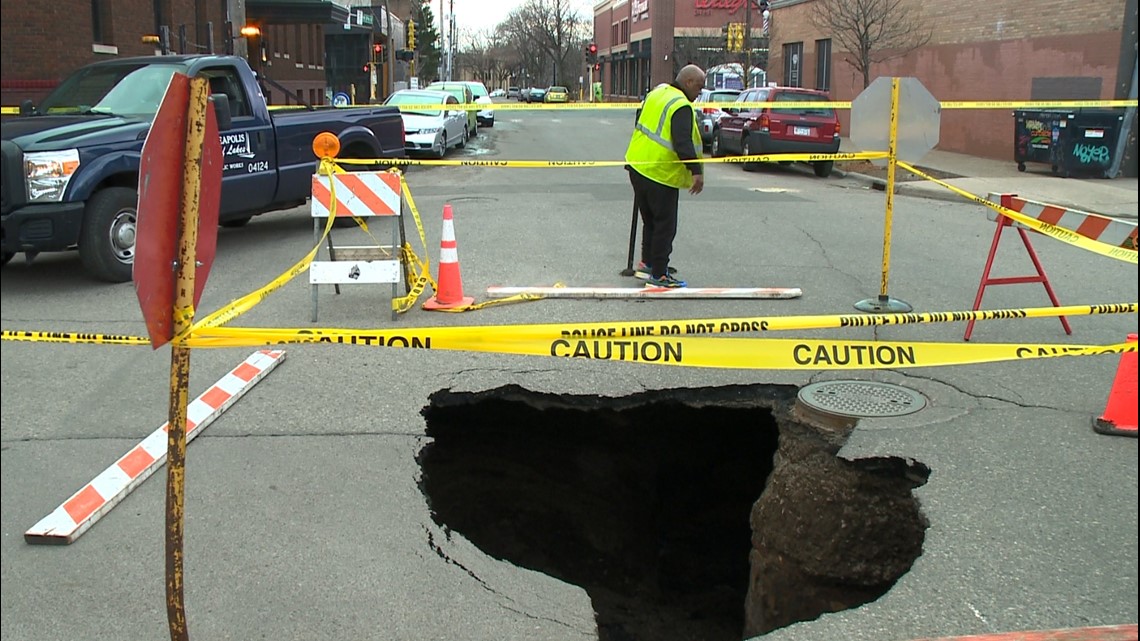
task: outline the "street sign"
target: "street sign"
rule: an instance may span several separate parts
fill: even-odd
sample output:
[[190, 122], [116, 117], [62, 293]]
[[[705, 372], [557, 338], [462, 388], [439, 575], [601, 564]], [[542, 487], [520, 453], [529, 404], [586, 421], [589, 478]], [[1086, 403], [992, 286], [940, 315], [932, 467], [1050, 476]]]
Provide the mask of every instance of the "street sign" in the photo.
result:
[[349, 95], [343, 92], [337, 92], [332, 98], [332, 102], [333, 106], [338, 107], [347, 107], [350, 103], [350, 99]]
[[[940, 104], [916, 77], [899, 77], [899, 95], [896, 158], [909, 163], [916, 163], [938, 144], [940, 124]], [[890, 133], [891, 95], [891, 77], [880, 76], [853, 100], [851, 111], [851, 141], [864, 151], [887, 151]], [[874, 160], [875, 165], [886, 166], [887, 159]]]
[[[185, 142], [187, 135], [187, 114], [190, 101], [190, 82], [186, 75], [177, 73], [172, 78], [143, 147], [140, 168], [136, 253], [133, 268], [133, 280], [153, 348], [157, 349], [172, 339], [175, 292], [175, 259], [179, 242], [181, 202], [184, 180]], [[199, 231], [197, 236], [194, 305], [198, 305], [216, 250], [223, 159], [216, 118], [212, 105], [207, 105], [198, 206]]]

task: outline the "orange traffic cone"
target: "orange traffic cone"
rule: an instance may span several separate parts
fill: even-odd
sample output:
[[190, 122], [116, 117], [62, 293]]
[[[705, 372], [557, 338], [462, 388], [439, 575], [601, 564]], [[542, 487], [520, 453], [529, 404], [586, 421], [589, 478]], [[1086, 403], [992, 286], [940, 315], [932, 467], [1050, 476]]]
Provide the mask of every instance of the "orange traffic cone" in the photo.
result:
[[[1136, 437], [1138, 428], [1137, 405], [1137, 352], [1127, 352], [1122, 354], [1111, 390], [1107, 402], [1106, 410], [1101, 417], [1094, 419], [1093, 424], [1094, 430], [1100, 433]], [[1137, 343], [1137, 334], [1128, 334], [1127, 342]]]
[[473, 297], [464, 297], [457, 252], [457, 243], [455, 238], [452, 209], [450, 204], [445, 204], [443, 211], [443, 224], [439, 265], [436, 292], [434, 296], [423, 304], [423, 308], [429, 310], [441, 310], [467, 306], [473, 303]]

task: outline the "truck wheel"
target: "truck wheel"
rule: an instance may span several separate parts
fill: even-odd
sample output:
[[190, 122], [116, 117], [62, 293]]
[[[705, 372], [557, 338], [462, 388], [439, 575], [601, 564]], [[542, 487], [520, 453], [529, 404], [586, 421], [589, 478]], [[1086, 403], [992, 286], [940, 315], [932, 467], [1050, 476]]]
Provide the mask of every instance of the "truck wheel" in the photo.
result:
[[12, 259], [16, 253], [3, 252], [2, 257], [2, 262], [0, 262], [0, 266], [8, 264]]
[[717, 158], [724, 156], [724, 150], [723, 150], [721, 137], [719, 129], [714, 129], [712, 139], [710, 145], [710, 155]]
[[814, 172], [817, 177], [825, 178], [829, 176], [833, 169], [834, 161], [815, 161], [813, 165]]
[[110, 282], [126, 282], [131, 280], [135, 252], [138, 196], [136, 190], [126, 187], [110, 187], [95, 193], [87, 203], [80, 239], [79, 252], [85, 268], [98, 279]]
[[248, 224], [251, 220], [253, 216], [245, 216], [243, 217], [226, 220], [219, 223], [220, 226], [226, 228], [241, 228]]

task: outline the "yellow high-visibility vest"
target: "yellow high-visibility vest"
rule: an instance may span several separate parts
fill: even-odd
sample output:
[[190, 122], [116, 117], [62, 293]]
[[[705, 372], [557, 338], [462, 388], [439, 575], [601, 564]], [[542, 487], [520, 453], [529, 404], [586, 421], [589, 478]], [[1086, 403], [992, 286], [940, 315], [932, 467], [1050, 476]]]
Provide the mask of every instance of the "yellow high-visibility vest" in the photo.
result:
[[[625, 158], [637, 172], [649, 179], [662, 184], [680, 189], [687, 189], [693, 184], [692, 174], [687, 166], [681, 162], [673, 146], [671, 127], [671, 120], [674, 113], [679, 108], [692, 105], [682, 91], [668, 84], [662, 84], [651, 91], [646, 98], [626, 152]], [[693, 108], [691, 134], [694, 146], [699, 156], [702, 143]]]

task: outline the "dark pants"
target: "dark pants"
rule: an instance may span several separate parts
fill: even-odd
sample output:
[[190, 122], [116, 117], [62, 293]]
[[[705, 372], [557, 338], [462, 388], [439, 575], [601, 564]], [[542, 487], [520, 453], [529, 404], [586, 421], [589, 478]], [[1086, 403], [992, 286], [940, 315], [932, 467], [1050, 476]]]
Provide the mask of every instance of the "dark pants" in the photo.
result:
[[677, 231], [679, 192], [677, 188], [669, 187], [646, 178], [634, 170], [630, 170], [629, 174], [636, 204], [643, 223], [641, 257], [643, 262], [652, 267], [652, 277], [657, 278], [664, 276], [667, 272], [674, 239]]

